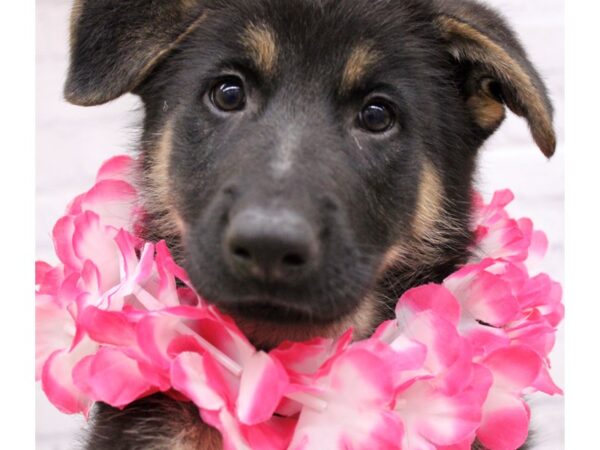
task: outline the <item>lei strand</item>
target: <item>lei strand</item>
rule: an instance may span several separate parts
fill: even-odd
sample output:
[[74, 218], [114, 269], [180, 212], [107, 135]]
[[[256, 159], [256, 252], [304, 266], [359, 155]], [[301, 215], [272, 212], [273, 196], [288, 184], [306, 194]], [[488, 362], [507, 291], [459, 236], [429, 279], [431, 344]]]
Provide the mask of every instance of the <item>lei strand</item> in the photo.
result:
[[221, 431], [225, 449], [338, 449], [469, 450], [475, 438], [491, 450], [513, 450], [525, 443], [531, 414], [523, 396], [535, 392], [562, 394], [551, 378], [549, 354], [554, 345], [556, 329], [564, 315], [561, 286], [545, 274], [530, 275], [549, 245], [543, 232], [534, 230], [530, 219], [512, 219], [504, 208], [514, 199], [510, 190], [496, 192], [489, 204], [475, 195], [475, 245], [472, 260], [440, 284], [429, 284], [409, 290], [398, 301], [395, 320], [383, 322], [369, 339], [353, 342], [351, 329], [337, 339], [318, 338], [302, 343], [285, 342], [268, 353], [256, 350], [231, 320], [196, 294], [184, 270], [174, 262], [165, 243], [144, 242], [131, 226], [140, 215], [137, 190], [129, 183], [134, 161], [125, 155], [109, 159], [100, 169], [94, 187], [74, 199], [52, 231], [58, 265], [36, 261], [36, 376], [49, 400], [63, 413], [87, 413], [97, 400], [121, 409], [138, 399], [159, 392], [195, 403], [203, 421]]

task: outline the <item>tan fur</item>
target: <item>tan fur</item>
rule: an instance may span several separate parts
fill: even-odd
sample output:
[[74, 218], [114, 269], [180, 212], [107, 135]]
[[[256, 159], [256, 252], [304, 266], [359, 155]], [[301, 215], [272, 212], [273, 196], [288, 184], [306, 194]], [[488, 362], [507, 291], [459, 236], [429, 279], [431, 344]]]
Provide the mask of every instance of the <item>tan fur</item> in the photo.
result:
[[432, 264], [441, 259], [440, 251], [438, 244], [445, 242], [444, 230], [437, 230], [433, 229], [420, 239], [416, 238], [409, 238], [402, 242], [396, 242], [385, 254], [379, 267], [377, 274], [379, 279], [392, 269], [399, 269], [409, 279], [416, 277], [420, 274], [421, 270], [426, 270]]
[[248, 25], [242, 37], [242, 43], [247, 50], [259, 69], [267, 75], [272, 74], [276, 67], [278, 56], [278, 52], [275, 35], [271, 28], [264, 24], [252, 24]]
[[169, 170], [172, 147], [173, 131], [173, 125], [169, 121], [162, 130], [161, 136], [157, 143], [151, 152], [152, 163], [152, 167], [146, 181], [150, 189], [142, 189], [146, 196], [144, 203], [147, 210], [156, 216], [161, 217], [152, 224], [158, 227], [164, 236], [181, 236], [185, 229], [185, 225], [175, 208], [170, 186], [170, 170]]
[[484, 94], [472, 95], [467, 101], [467, 104], [474, 115], [475, 120], [478, 125], [484, 129], [492, 129], [496, 127], [501, 123], [505, 116], [505, 110], [503, 105], [495, 100]]
[[170, 203], [169, 172], [171, 152], [172, 148], [173, 130], [172, 123], [169, 122], [164, 128], [160, 139], [152, 155], [153, 162], [150, 176], [155, 182], [155, 190], [154, 194], [161, 205], [167, 205]]
[[373, 48], [371, 43], [362, 43], [353, 49], [344, 67], [340, 88], [340, 92], [348, 92], [358, 85], [363, 77], [366, 75], [368, 68], [374, 64], [380, 57], [379, 53], [375, 50]]
[[424, 265], [432, 262], [438, 257], [439, 249], [446, 241], [447, 231], [452, 222], [451, 218], [445, 219], [443, 206], [444, 198], [443, 186], [439, 176], [432, 164], [428, 161], [424, 161], [422, 166], [416, 205], [412, 223], [412, 237], [393, 244], [385, 254], [379, 267], [378, 273], [380, 277], [393, 267], [407, 267]]
[[353, 336], [355, 340], [364, 339], [370, 336], [383, 318], [378, 316], [381, 314], [381, 308], [378, 308], [378, 304], [381, 300], [374, 294], [368, 294], [361, 302], [357, 310], [347, 318], [341, 320], [338, 324], [338, 335], [349, 328], [353, 328], [354, 332]]
[[[201, 422], [193, 427], [181, 429], [181, 431], [174, 439], [173, 450], [221, 450], [223, 446], [222, 438], [220, 432], [214, 428]], [[198, 446], [200, 442], [202, 446]]]
[[383, 256], [377, 272], [379, 280], [385, 276], [388, 271], [395, 270], [395, 278], [402, 277], [402, 282], [410, 284], [428, 272], [431, 266], [443, 263], [447, 257], [445, 246], [459, 235], [464, 234], [465, 240], [469, 240], [469, 231], [460, 226], [460, 222], [455, 219], [445, 203], [444, 191], [440, 177], [430, 162], [426, 161], [423, 165], [417, 201], [410, 234], [394, 242]]
[[401, 260], [406, 254], [407, 248], [406, 246], [400, 243], [396, 243], [386, 252], [379, 267], [378, 274], [378, 278], [383, 275], [389, 270], [398, 264]]
[[110, 442], [114, 438], [111, 434], [117, 430], [129, 444], [127, 448], [133, 450], [218, 450], [222, 449], [222, 439], [219, 432], [202, 421], [197, 407], [191, 402], [177, 401], [164, 394], [153, 394], [129, 404], [123, 409], [114, 408], [103, 405], [102, 407], [96, 406], [91, 415], [89, 424], [93, 425], [88, 429], [92, 435], [88, 442], [106, 441]]
[[513, 108], [517, 114], [525, 115], [529, 123], [534, 140], [546, 156], [551, 156], [554, 152], [556, 144], [556, 139], [552, 124], [551, 114], [544, 102], [539, 91], [528, 74], [509, 54], [505, 49], [488, 37], [470, 25], [455, 18], [447, 16], [442, 16], [437, 19], [440, 28], [452, 45], [450, 52], [458, 59], [463, 59], [482, 63], [492, 71], [494, 76], [501, 82], [513, 86], [519, 102], [525, 106], [526, 111], [521, 111], [517, 108]]
[[190, 10], [198, 6], [200, 2], [200, 0], [177, 0], [180, 5], [180, 7], [184, 9], [185, 10]]
[[425, 160], [422, 168], [415, 215], [413, 221], [413, 228], [414, 234], [418, 237], [424, 236], [433, 228], [440, 217], [442, 209], [443, 195], [443, 188], [440, 178], [432, 164]]
[[[154, 45], [146, 44], [147, 36], [137, 37], [135, 35], [129, 39], [138, 40], [146, 45], [139, 45], [140, 50], [136, 56], [136, 63], [143, 63], [132, 80], [125, 88], [123, 92], [131, 92], [144, 81], [154, 67], [187, 38], [209, 15], [205, 12], [199, 16], [180, 34], [175, 39], [170, 42], [158, 43]], [[65, 90], [65, 99], [71, 103], [82, 106], [91, 106], [103, 103], [107, 101], [104, 93], [92, 91], [85, 96], [70, 90]], [[83, 0], [76, 0], [71, 12], [70, 35], [70, 42], [71, 48], [75, 48], [78, 31], [77, 27], [80, 16], [83, 9]], [[197, 0], [180, 0], [180, 7], [187, 11], [198, 4]]]
[[202, 14], [187, 27], [185, 31], [178, 36], [175, 40], [165, 47], [150, 49], [149, 52], [150, 59], [141, 70], [139, 74], [130, 85], [127, 90], [131, 91], [141, 83], [148, 75], [152, 69], [182, 42], [195, 30], [204, 22], [208, 15], [206, 12]]

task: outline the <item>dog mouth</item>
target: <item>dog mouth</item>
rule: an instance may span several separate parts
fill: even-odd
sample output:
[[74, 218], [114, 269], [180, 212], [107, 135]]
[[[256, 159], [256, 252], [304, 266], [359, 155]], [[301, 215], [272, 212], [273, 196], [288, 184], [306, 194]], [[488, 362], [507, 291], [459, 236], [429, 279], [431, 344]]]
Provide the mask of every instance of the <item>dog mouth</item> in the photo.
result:
[[254, 297], [230, 303], [215, 302], [214, 304], [224, 313], [232, 317], [239, 328], [253, 345], [259, 349], [267, 351], [272, 349], [285, 341], [302, 342], [317, 338], [337, 338], [352, 327], [354, 339], [360, 339], [368, 337], [372, 332], [378, 317], [376, 303], [372, 301], [372, 296], [368, 295], [353, 308], [333, 316], [324, 315], [310, 307], [309, 303], [276, 301], [269, 297]]
[[336, 319], [323, 319], [305, 310], [292, 307], [283, 306], [265, 302], [256, 301], [241, 305], [220, 309], [232, 317], [239, 328], [253, 345], [260, 350], [269, 351], [286, 341], [301, 342], [310, 340], [314, 338], [336, 338], [340, 336], [349, 328], [350, 316]]
[[306, 302], [298, 301], [291, 302], [269, 297], [249, 297], [240, 301], [230, 302], [214, 302], [217, 307], [225, 313], [237, 319], [258, 321], [268, 324], [279, 324], [290, 325], [294, 324], [313, 325], [326, 325], [336, 320], [339, 316], [332, 317], [324, 316], [321, 311], [317, 311]]

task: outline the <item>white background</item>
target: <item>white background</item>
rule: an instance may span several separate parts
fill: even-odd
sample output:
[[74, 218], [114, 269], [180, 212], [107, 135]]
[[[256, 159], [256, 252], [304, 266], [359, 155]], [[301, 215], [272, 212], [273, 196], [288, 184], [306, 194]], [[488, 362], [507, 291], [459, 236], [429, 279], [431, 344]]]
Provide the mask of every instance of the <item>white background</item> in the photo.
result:
[[[134, 96], [126, 96], [108, 105], [87, 109], [69, 105], [62, 100], [61, 92], [67, 65], [68, 0], [38, 0], [36, 15], [37, 37], [36, 66], [37, 128], [36, 165], [36, 258], [53, 261], [50, 234], [54, 222], [61, 214], [67, 201], [89, 186], [100, 163], [111, 155], [125, 152], [132, 147], [137, 135], [136, 125], [139, 121], [138, 104]], [[516, 193], [517, 199], [512, 210], [516, 216], [527, 215], [533, 219], [537, 227], [544, 229], [550, 237], [551, 247], [544, 269], [558, 280], [563, 281], [564, 233], [563, 219], [564, 197], [564, 126], [564, 28], [562, 0], [487, 0], [499, 8], [514, 26], [547, 83], [557, 111], [556, 119], [559, 141], [557, 156], [548, 163], [531, 141], [526, 125], [521, 120], [511, 116], [496, 135], [488, 143], [482, 155], [479, 186], [484, 195], [508, 186]], [[82, 424], [81, 419], [59, 415], [45, 399], [38, 389], [36, 402], [37, 448], [43, 450], [66, 450], [75, 447], [74, 437]], [[562, 398], [533, 398], [533, 423], [538, 430], [536, 450], [562, 450], [563, 420]], [[564, 387], [564, 349], [561, 331], [553, 358], [554, 364], [553, 374], [558, 384]]]

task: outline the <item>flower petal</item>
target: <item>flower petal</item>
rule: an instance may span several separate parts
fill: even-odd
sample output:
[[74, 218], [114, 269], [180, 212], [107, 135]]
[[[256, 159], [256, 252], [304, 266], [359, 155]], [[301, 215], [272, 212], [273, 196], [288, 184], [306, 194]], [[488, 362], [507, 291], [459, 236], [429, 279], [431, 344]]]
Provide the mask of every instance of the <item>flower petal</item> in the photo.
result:
[[444, 286], [436, 284], [429, 284], [408, 290], [400, 299], [397, 305], [397, 309], [405, 305], [417, 312], [429, 310], [433, 311], [438, 315], [454, 325], [458, 324], [461, 313], [459, 303], [449, 290]]
[[42, 367], [50, 357], [54, 353], [58, 350], [64, 350], [70, 348], [75, 335], [75, 323], [71, 315], [67, 309], [60, 306], [49, 296], [40, 295], [36, 295], [36, 305], [35, 314], [36, 326], [35, 330], [36, 348], [36, 380], [40, 378], [42, 374]]
[[495, 395], [491, 401], [487, 402], [484, 408], [482, 423], [477, 433], [477, 437], [484, 447], [496, 450], [514, 450], [520, 448], [525, 442], [528, 436], [530, 415], [529, 409], [524, 401], [516, 397], [509, 395]]
[[[206, 360], [199, 354], [191, 352], [183, 352], [175, 358], [171, 367], [171, 378], [173, 387], [184, 394], [194, 402], [198, 407], [212, 411], [217, 411], [221, 409], [226, 405], [225, 400], [218, 391], [211, 388], [208, 379], [208, 374], [205, 367]], [[212, 380], [213, 383], [218, 380]]]
[[67, 414], [82, 413], [87, 416], [90, 407], [92, 403], [91, 399], [84, 394], [74, 383], [72, 374], [74, 368], [82, 359], [96, 351], [97, 345], [88, 339], [84, 339], [72, 351], [62, 350], [58, 350], [52, 354], [43, 367], [41, 379], [42, 381], [42, 388], [49, 400], [61, 411]]
[[116, 311], [105, 311], [91, 306], [84, 309], [80, 314], [78, 318], [78, 322], [93, 340], [104, 345], [112, 345], [126, 347], [136, 347], [136, 333], [134, 325], [129, 321], [124, 313]]
[[242, 423], [249, 425], [254, 425], [268, 420], [273, 414], [279, 403], [288, 384], [288, 378], [286, 372], [277, 360], [270, 357], [264, 352], [256, 352], [249, 360], [244, 367], [241, 379], [237, 407], [237, 416]]
[[137, 192], [133, 186], [127, 182], [118, 180], [101, 180], [86, 193], [81, 200], [80, 206], [83, 211], [92, 211], [102, 218], [102, 224], [108, 226], [118, 229], [122, 228], [127, 230], [131, 229], [131, 222], [136, 219], [134, 213], [138, 197]]
[[405, 432], [403, 449], [437, 448], [439, 446], [450, 445], [462, 442], [473, 437], [480, 423], [482, 406], [486, 398], [492, 382], [491, 372], [481, 366], [476, 366], [474, 370], [474, 375], [468, 377], [472, 380], [466, 388], [453, 395], [448, 395], [436, 387], [435, 380], [417, 380], [412, 385], [400, 389], [396, 401], [395, 408], [405, 425]]
[[481, 363], [492, 372], [494, 377], [494, 386], [515, 394], [520, 395], [522, 390], [532, 385], [539, 375], [542, 365], [542, 361], [539, 355], [529, 348], [522, 346], [514, 346], [496, 350]]
[[[398, 448], [402, 434], [402, 426], [398, 418], [389, 409], [394, 394], [392, 374], [388, 373], [386, 362], [364, 349], [350, 347], [333, 362], [330, 372], [321, 376], [317, 383], [323, 390], [323, 399], [328, 403], [324, 412], [303, 407], [290, 448], [316, 449], [331, 448], [350, 448], [357, 449], [380, 448]], [[360, 414], [355, 413], [360, 409]]]
[[96, 354], [83, 361], [81, 367], [76, 367], [72, 374], [75, 384], [90, 394], [95, 401], [101, 401], [117, 408], [121, 408], [144, 396], [151, 394], [157, 390], [143, 377], [135, 360], [127, 356], [119, 350], [101, 347]]
[[133, 174], [133, 170], [135, 169], [135, 160], [129, 156], [125, 155], [119, 155], [109, 159], [102, 164], [99, 170], [96, 178], [96, 182], [107, 180], [113, 180], [130, 181]]
[[101, 225], [99, 215], [88, 211], [79, 216], [75, 220], [75, 230], [73, 234], [73, 248], [75, 256], [82, 262], [86, 260], [92, 261], [99, 271], [101, 290], [104, 292], [115, 286], [120, 281], [119, 264], [119, 251], [115, 239], [117, 231]]
[[69, 216], [65, 216], [57, 221], [53, 229], [53, 240], [56, 253], [61, 262], [68, 268], [74, 270], [81, 270], [82, 262], [75, 252], [73, 244], [73, 238], [75, 230], [75, 221], [73, 217]]

